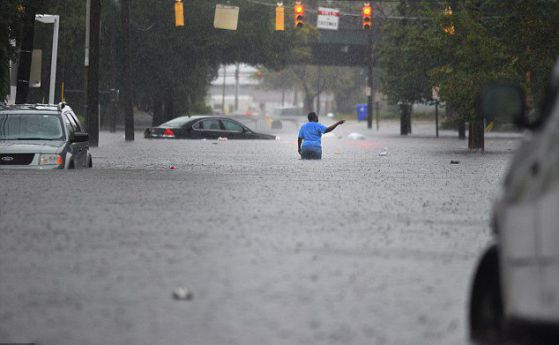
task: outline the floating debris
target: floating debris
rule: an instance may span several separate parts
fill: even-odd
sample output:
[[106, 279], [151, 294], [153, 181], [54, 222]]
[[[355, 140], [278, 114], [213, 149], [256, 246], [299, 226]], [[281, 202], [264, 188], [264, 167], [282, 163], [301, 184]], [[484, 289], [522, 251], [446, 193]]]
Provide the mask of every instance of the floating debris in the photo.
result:
[[351, 140], [364, 140], [366, 139], [365, 136], [359, 133], [353, 132], [348, 135], [347, 138]]
[[173, 298], [177, 300], [191, 300], [193, 297], [193, 293], [188, 289], [183, 287], [179, 287], [174, 290], [172, 296], [173, 294]]

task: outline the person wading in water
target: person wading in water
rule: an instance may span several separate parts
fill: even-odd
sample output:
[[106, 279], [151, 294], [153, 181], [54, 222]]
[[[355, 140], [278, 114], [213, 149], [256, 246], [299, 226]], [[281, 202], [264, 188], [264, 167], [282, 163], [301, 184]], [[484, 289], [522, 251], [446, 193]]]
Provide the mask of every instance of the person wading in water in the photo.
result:
[[318, 122], [318, 116], [314, 111], [308, 114], [309, 122], [303, 125], [300, 129], [298, 139], [298, 151], [302, 159], [321, 159], [322, 155], [321, 138], [322, 134], [324, 134], [333, 131], [336, 127], [345, 122], [344, 120], [337, 122], [329, 127], [324, 126]]

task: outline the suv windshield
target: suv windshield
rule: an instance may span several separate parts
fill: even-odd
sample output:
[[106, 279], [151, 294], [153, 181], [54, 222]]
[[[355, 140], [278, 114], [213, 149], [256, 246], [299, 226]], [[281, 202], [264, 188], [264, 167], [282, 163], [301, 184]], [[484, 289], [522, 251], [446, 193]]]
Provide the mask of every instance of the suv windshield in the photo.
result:
[[0, 140], [59, 140], [64, 138], [64, 133], [61, 121], [60, 116], [47, 114], [0, 114]]

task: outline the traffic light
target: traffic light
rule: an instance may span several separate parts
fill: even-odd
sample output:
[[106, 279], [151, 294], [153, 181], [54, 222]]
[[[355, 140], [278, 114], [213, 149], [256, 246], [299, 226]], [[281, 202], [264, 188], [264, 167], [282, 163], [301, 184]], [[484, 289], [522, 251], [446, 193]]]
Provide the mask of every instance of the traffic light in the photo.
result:
[[367, 31], [372, 29], [372, 23], [373, 9], [370, 4], [371, 3], [365, 3], [362, 9], [362, 29]]
[[445, 24], [443, 24], [443, 31], [447, 34], [453, 36], [456, 32], [454, 24], [452, 20], [453, 16], [453, 11], [451, 7], [447, 6], [444, 11], [443, 13], [445, 17]]
[[276, 9], [276, 21], [275, 30], [278, 31], [284, 31], [285, 29], [285, 19], [284, 21], [285, 13], [285, 8], [284, 8], [282, 3], [278, 3]]
[[302, 28], [304, 25], [304, 7], [301, 1], [296, 1], [294, 8], [295, 28]]
[[181, 0], [175, 0], [174, 8], [175, 12], [175, 25], [176, 27], [180, 27], [184, 26], [184, 12], [183, 1]]

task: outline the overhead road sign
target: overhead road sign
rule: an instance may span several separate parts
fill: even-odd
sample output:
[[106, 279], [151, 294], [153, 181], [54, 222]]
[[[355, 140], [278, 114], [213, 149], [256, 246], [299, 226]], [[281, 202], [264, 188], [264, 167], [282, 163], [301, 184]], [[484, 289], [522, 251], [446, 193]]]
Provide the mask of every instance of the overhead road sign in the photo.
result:
[[339, 9], [333, 9], [329, 8], [319, 7], [318, 9], [317, 24], [317, 28], [321, 29], [330, 30], [338, 30], [339, 25], [340, 13]]
[[239, 11], [239, 7], [235, 6], [230, 6], [217, 4], [216, 7], [214, 21], [214, 27], [218, 29], [233, 30], [237, 30], [238, 22]]

